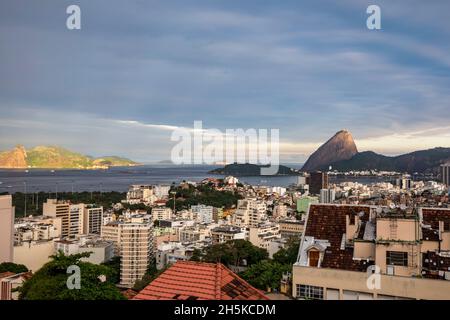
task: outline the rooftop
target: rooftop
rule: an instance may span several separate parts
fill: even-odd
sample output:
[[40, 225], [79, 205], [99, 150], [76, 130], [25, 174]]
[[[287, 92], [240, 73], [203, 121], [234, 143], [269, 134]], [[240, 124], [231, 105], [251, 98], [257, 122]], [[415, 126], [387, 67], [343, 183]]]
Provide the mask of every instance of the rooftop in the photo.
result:
[[253, 287], [230, 270], [220, 263], [207, 263], [187, 261], [178, 261], [163, 273], [135, 296], [133, 300], [270, 300], [262, 292]]

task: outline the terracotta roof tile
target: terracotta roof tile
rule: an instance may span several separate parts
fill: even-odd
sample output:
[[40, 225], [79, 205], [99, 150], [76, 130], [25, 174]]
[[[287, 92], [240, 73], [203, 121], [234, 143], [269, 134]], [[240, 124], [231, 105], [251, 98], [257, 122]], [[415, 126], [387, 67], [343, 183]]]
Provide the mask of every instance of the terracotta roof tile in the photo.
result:
[[261, 291], [253, 287], [219, 262], [218, 264], [186, 261], [178, 261], [147, 286], [132, 299], [138, 300], [159, 300], [157, 299], [169, 300], [269, 300]]

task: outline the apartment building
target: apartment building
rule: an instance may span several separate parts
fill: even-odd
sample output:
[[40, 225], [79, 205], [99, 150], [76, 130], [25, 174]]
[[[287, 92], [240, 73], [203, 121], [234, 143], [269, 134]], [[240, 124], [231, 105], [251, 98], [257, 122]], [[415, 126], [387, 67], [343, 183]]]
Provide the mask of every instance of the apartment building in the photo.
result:
[[83, 235], [54, 241], [54, 249], [55, 253], [62, 251], [66, 255], [70, 255], [89, 252], [90, 256], [81, 260], [96, 264], [100, 264], [106, 262], [110, 260], [114, 257], [114, 245], [112, 241], [107, 241], [100, 239], [100, 237], [96, 235]]
[[167, 207], [153, 207], [152, 210], [152, 217], [153, 221], [167, 220], [171, 220], [172, 218], [172, 209]]
[[154, 194], [153, 186], [149, 185], [131, 185], [127, 194], [127, 196], [125, 202], [129, 204], [142, 204], [140, 203], [149, 204], [153, 204], [153, 202], [158, 199], [157, 198]]
[[245, 232], [242, 228], [230, 225], [224, 225], [212, 229], [211, 232], [212, 245], [223, 243], [234, 240], [243, 239], [245, 240], [246, 233]]
[[212, 223], [213, 221], [213, 215], [214, 207], [201, 204], [197, 205], [190, 206], [193, 213], [194, 219], [199, 223]]
[[274, 223], [262, 223], [255, 227], [250, 227], [249, 232], [249, 241], [254, 245], [265, 250], [269, 250], [270, 242], [277, 239], [281, 238], [280, 229], [278, 224]]
[[121, 256], [121, 266], [120, 285], [127, 287], [132, 287], [136, 281], [142, 279], [147, 270], [149, 264], [154, 255], [153, 232], [153, 222], [150, 214], [145, 215], [137, 214], [125, 219], [112, 222], [102, 227], [101, 234], [103, 240], [111, 241], [114, 243], [115, 253]]
[[[61, 236], [64, 237], [68, 236], [72, 234], [79, 234], [79, 225], [80, 224], [76, 223], [77, 229], [71, 227], [71, 221], [74, 222], [74, 218], [70, 219], [70, 213], [71, 215], [70, 207], [70, 203], [66, 201], [62, 201], [55, 199], [48, 199], [43, 205], [43, 215], [47, 216], [61, 219]], [[74, 215], [79, 216], [78, 210], [73, 210]]]
[[233, 216], [233, 224], [239, 227], [256, 227], [260, 223], [267, 220], [267, 204], [262, 200], [254, 198], [248, 198], [244, 199], [238, 200], [237, 208]]
[[184, 244], [180, 242], [164, 242], [159, 244], [157, 248], [156, 257], [156, 269], [161, 270], [167, 266], [175, 263], [178, 261], [185, 261], [189, 260], [192, 256], [195, 249], [195, 245], [188, 243], [189, 244]]
[[450, 299], [450, 209], [434, 208], [424, 208], [414, 209], [350, 205], [315, 204], [310, 206], [297, 260], [293, 267], [293, 296], [302, 299], [352, 300], [393, 299]]
[[0, 255], [0, 263], [5, 262], [9, 262], [13, 261], [13, 228], [15, 211], [12, 205], [12, 199], [11, 195], [2, 195], [0, 198]]
[[286, 219], [278, 221], [278, 222], [280, 229], [280, 233], [282, 238], [286, 238], [293, 237], [300, 238], [301, 234], [303, 233], [304, 227], [305, 222], [303, 221], [292, 219]]
[[19, 264], [23, 264], [25, 265], [34, 272], [41, 268], [44, 264], [50, 261], [49, 255], [50, 256], [54, 254], [54, 241], [60, 239], [62, 227], [62, 219], [60, 218], [41, 216], [36, 216], [18, 219], [14, 225], [14, 233], [13, 262]]
[[99, 207], [94, 205], [85, 205], [83, 209], [82, 222], [82, 234], [100, 234], [103, 220], [103, 207]]

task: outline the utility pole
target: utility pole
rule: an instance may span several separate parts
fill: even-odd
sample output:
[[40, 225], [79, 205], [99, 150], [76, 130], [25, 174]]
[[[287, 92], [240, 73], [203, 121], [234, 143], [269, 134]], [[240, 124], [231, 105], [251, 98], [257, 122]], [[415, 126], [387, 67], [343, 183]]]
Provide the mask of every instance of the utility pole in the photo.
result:
[[24, 217], [28, 216], [27, 215], [27, 193], [26, 180], [24, 183]]

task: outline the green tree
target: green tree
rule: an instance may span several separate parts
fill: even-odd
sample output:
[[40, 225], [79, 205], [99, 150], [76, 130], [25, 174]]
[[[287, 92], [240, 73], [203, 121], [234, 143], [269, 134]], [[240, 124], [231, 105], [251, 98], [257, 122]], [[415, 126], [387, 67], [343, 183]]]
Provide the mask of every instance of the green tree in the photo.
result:
[[242, 278], [249, 282], [253, 286], [262, 290], [278, 289], [280, 287], [280, 283], [283, 273], [290, 271], [291, 267], [288, 265], [283, 265], [277, 262], [266, 260], [264, 260], [252, 265], [246, 270], [240, 274]]
[[245, 259], [247, 266], [268, 258], [268, 252], [261, 248], [255, 246], [248, 241], [239, 239], [220, 244], [215, 245], [208, 247], [201, 253], [195, 253], [195, 258], [202, 261], [209, 262], [220, 262], [226, 265], [243, 265]]
[[[118, 289], [111, 280], [114, 272], [110, 267], [103, 265], [97, 265], [87, 262], [81, 261], [82, 258], [89, 257], [90, 253], [77, 254], [66, 256], [61, 252], [51, 257], [51, 261], [47, 263], [40, 269], [28, 280], [23, 285], [19, 290], [19, 299], [24, 300], [118, 300], [125, 299]], [[68, 266], [77, 265], [80, 269], [81, 283], [81, 289], [68, 289], [67, 284], [68, 277], [71, 275], [67, 273]], [[101, 276], [106, 276], [106, 281], [101, 281]]]
[[273, 260], [278, 263], [285, 265], [291, 265], [296, 262], [299, 248], [300, 239], [291, 237], [293, 238], [289, 238], [288, 243], [287, 241], [286, 248], [281, 249], [273, 255]]
[[12, 272], [16, 274], [19, 273], [27, 272], [28, 270], [28, 269], [25, 265], [21, 264], [17, 264], [10, 262], [5, 262], [0, 264], [0, 273], [7, 272]]

